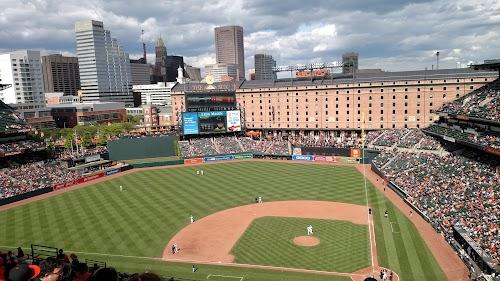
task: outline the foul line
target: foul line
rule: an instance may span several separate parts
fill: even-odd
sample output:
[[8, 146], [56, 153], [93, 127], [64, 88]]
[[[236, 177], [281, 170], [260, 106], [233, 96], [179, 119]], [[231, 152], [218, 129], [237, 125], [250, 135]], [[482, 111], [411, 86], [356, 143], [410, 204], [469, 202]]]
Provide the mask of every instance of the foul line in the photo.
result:
[[[375, 266], [374, 261], [374, 251], [373, 249], [375, 241], [374, 233], [372, 233], [372, 220], [370, 212], [367, 211], [367, 215], [369, 230], [370, 251], [371, 258], [371, 262], [372, 270]], [[364, 186], [365, 192], [366, 206], [368, 210], [369, 208], [370, 209], [368, 198], [367, 180], [366, 175], [365, 161], [364, 146], [362, 149], [363, 164], [363, 168]], [[373, 236], [373, 241], [372, 238], [372, 234]]]
[[397, 222], [390, 222], [390, 225], [392, 233], [398, 234], [401, 232], [397, 231], [394, 231], [393, 224], [396, 223], [397, 225]]
[[[98, 253], [78, 251], [74, 251], [69, 249], [65, 249], [65, 252], [80, 254], [96, 255], [101, 256], [116, 257], [131, 258], [149, 260], [169, 262], [180, 263], [186, 264], [191, 263], [207, 265], [221, 266], [232, 267], [239, 267], [257, 269], [265, 269], [292, 272], [305, 273], [316, 274], [329, 275], [350, 277], [355, 276], [360, 276], [364, 278], [365, 274], [348, 273], [342, 272], [326, 271], [283, 267], [263, 265], [244, 264], [236, 263], [230, 263], [212, 262], [191, 260], [173, 259], [167, 259], [151, 257], [147, 257], [127, 255], [113, 254]], [[18, 246], [4, 246], [0, 245], [0, 248], [5, 248], [16, 249]], [[29, 247], [20, 247], [23, 249], [32, 249]]]
[[208, 280], [212, 277], [219, 277], [226, 278], [239, 279], [241, 281], [245, 278], [244, 277], [236, 276], [219, 275], [209, 274], [206, 279]]

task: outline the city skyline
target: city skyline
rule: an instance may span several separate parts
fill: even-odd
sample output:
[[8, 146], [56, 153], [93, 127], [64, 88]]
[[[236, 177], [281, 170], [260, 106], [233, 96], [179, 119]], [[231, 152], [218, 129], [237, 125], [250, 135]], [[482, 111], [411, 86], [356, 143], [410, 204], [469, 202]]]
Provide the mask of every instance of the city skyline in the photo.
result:
[[186, 63], [198, 67], [216, 62], [213, 27], [227, 25], [240, 25], [245, 29], [245, 65], [253, 65], [253, 54], [265, 52], [273, 55], [278, 65], [339, 60], [343, 52], [354, 51], [360, 53], [360, 68], [381, 68], [385, 70], [401, 70], [430, 68], [435, 62], [434, 52], [439, 50], [441, 55], [440, 68], [455, 68], [457, 62], [465, 64], [471, 61], [479, 62], [485, 59], [496, 58], [500, 43], [500, 3], [492, 0], [468, 1], [380, 1], [368, 7], [361, 2], [343, 1], [332, 3], [325, 1], [310, 3], [291, 1], [284, 5], [262, 1], [239, 1], [208, 3], [192, 0], [187, 3], [150, 3], [147, 7], [136, 0], [123, 7], [118, 1], [92, 1], [84, 3], [69, 0], [62, 3], [55, 1], [17, 1], [1, 0], [2, 6], [9, 7], [0, 13], [0, 37], [11, 39], [0, 42], [0, 52], [22, 49], [40, 50], [43, 55], [54, 53], [76, 56], [72, 27], [75, 21], [83, 19], [103, 20], [107, 26], [122, 43], [132, 59], [142, 57], [141, 30], [144, 29], [144, 38], [148, 45], [148, 61], [154, 61], [154, 42], [161, 34], [171, 54], [184, 55]]

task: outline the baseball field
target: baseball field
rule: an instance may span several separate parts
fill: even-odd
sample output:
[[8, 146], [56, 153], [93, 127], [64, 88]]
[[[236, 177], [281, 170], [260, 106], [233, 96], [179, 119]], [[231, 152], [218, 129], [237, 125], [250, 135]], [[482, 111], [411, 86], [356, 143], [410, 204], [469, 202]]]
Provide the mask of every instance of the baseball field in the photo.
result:
[[[131, 173], [0, 212], [0, 248], [29, 247], [31, 243], [63, 248], [68, 253], [77, 253], [81, 261], [86, 258], [104, 261], [119, 270], [130, 272], [151, 271], [188, 280], [349, 280], [357, 273], [376, 265], [396, 272], [402, 280], [446, 280], [445, 275], [411, 221], [380, 192], [368, 182], [366, 190], [363, 176], [355, 167], [247, 161], [241, 162], [144, 170]], [[292, 239], [305, 234], [308, 224], [314, 225], [314, 236], [320, 240], [319, 244], [312, 246], [295, 245]], [[170, 253], [170, 246], [174, 241], [181, 250], [175, 254]], [[264, 203], [254, 204], [256, 196], [262, 196]], [[372, 216], [367, 215], [367, 201], [372, 210]], [[192, 264], [197, 266], [197, 272], [192, 272]], [[190, 215], [197, 220], [190, 224]], [[204, 175], [196, 175], [201, 168]], [[389, 218], [383, 217], [386, 210]]]

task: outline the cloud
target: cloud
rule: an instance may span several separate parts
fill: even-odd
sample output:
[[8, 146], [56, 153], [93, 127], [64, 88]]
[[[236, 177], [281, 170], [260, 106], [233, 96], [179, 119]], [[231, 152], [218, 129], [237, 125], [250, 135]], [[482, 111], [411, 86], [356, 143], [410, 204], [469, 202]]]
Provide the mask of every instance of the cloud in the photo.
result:
[[498, 57], [500, 46], [500, 2], [496, 0], [415, 0], [313, 0], [309, 1], [221, 0], [210, 1], [192, 0], [180, 1], [176, 0], [144, 2], [139, 0], [89, 0], [85, 1], [69, 0], [0, 0], [0, 4], [3, 8], [0, 12], [0, 50], [27, 49], [37, 49], [47, 52], [75, 54], [74, 21], [82, 19], [95, 19], [104, 21], [105, 25], [133, 57], [142, 55], [141, 30], [144, 30], [144, 39], [147, 43], [150, 62], [154, 51], [154, 42], [159, 35], [163, 36], [170, 54], [183, 55], [186, 62], [199, 67], [214, 62], [214, 26], [233, 24], [244, 26], [245, 35], [245, 66], [253, 69], [253, 54], [262, 52], [272, 54], [279, 65], [338, 60], [345, 51], [357, 51], [360, 55], [360, 66], [370, 68], [378, 67], [389, 70], [430, 68], [435, 61], [433, 53], [438, 49], [441, 53], [442, 67], [455, 67], [457, 62], [479, 61]]

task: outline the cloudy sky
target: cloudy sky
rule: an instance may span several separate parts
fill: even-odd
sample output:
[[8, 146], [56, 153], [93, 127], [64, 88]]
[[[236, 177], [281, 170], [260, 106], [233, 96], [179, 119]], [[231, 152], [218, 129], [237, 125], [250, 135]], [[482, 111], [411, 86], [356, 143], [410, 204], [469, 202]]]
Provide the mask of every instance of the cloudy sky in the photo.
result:
[[144, 29], [149, 53], [153, 53], [155, 39], [161, 34], [165, 40], [169, 54], [183, 55], [187, 63], [200, 67], [215, 61], [213, 27], [223, 25], [241, 25], [244, 29], [246, 68], [253, 68], [253, 55], [258, 52], [273, 54], [279, 65], [339, 60], [343, 52], [356, 50], [360, 55], [360, 68], [381, 68], [385, 70], [407, 70], [429, 68], [435, 63], [435, 53], [438, 49], [441, 54], [440, 67], [453, 68], [462, 63], [500, 57], [500, 1], [496, 0], [362, 0], [290, 0], [282, 1], [260, 0], [181, 0], [157, 0], [153, 1], [135, 0], [0, 0], [0, 51], [19, 49], [37, 49], [45, 53], [59, 53], [75, 55], [74, 22], [81, 19], [93, 19], [102, 20], [106, 29], [111, 30], [112, 36], [117, 38], [133, 59], [141, 56], [140, 32]]

